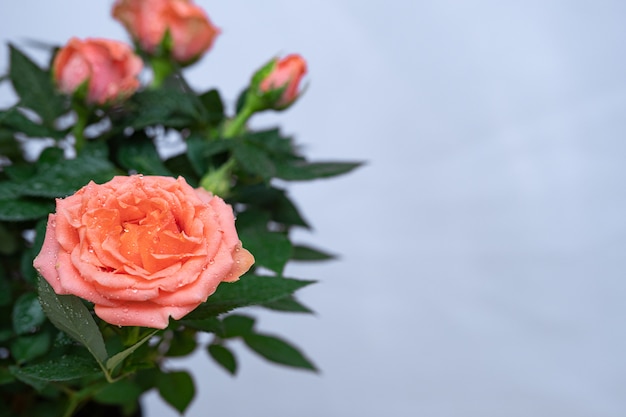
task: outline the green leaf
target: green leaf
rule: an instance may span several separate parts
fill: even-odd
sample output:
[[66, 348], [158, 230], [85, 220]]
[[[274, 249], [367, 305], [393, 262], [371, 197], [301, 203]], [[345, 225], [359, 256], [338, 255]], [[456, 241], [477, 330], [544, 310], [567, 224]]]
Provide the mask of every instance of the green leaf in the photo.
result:
[[149, 334], [142, 339], [138, 342], [126, 349], [116, 354], [109, 358], [106, 362], [106, 369], [111, 372], [129, 356], [159, 331], [155, 330]]
[[47, 382], [56, 381], [68, 381], [83, 377], [95, 375], [101, 372], [97, 364], [92, 358], [75, 355], [63, 355], [63, 356], [44, 362], [19, 368], [12, 368], [12, 374], [21, 379], [23, 377], [34, 380]]
[[202, 176], [206, 173], [213, 164], [212, 161], [212, 157], [230, 149], [232, 145], [232, 141], [228, 140], [211, 140], [197, 133], [192, 133], [187, 140], [187, 157], [197, 175]]
[[237, 362], [235, 357], [231, 350], [224, 346], [219, 344], [210, 344], [207, 348], [209, 355], [220, 365], [228, 372], [232, 375], [235, 375], [237, 370]]
[[252, 333], [255, 322], [255, 319], [249, 316], [236, 314], [231, 314], [222, 320], [224, 332], [222, 337], [226, 338], [230, 338], [243, 336]]
[[359, 162], [320, 162], [312, 163], [300, 160], [292, 160], [288, 161], [276, 162], [276, 177], [286, 180], [294, 181], [303, 180], [309, 180], [332, 177], [348, 173], [363, 164]]
[[0, 263], [0, 306], [6, 306], [11, 304], [13, 300], [12, 293], [12, 289], [11, 284], [4, 268]]
[[309, 360], [295, 347], [284, 340], [273, 336], [261, 334], [252, 334], [244, 337], [244, 341], [248, 347], [261, 356], [270, 361], [278, 364], [315, 371], [317, 370], [313, 363]]
[[21, 198], [14, 200], [4, 200], [0, 199], [0, 221], [8, 221], [15, 222], [20, 221], [35, 220], [46, 216], [54, 210], [54, 203], [50, 201], [28, 198]]
[[37, 165], [37, 173], [21, 184], [21, 193], [25, 195], [43, 197], [65, 197], [74, 193], [91, 181], [100, 184], [109, 181], [116, 173], [114, 165], [108, 160], [106, 146], [103, 144], [89, 143], [75, 159], [68, 160], [64, 159], [49, 162], [45, 160], [50, 148], [45, 150]]
[[39, 277], [38, 290], [41, 304], [45, 313], [53, 324], [59, 329], [85, 346], [99, 363], [104, 364], [108, 356], [102, 335], [97, 325], [90, 312], [78, 297], [71, 295], [57, 295], [45, 279]]
[[133, 170], [140, 174], [151, 175], [172, 176], [172, 174], [165, 166], [152, 141], [148, 137], [138, 138], [132, 137], [125, 140], [118, 150], [117, 157], [120, 164], [127, 170]]
[[183, 320], [177, 321], [180, 323], [191, 328], [199, 330], [204, 332], [218, 334], [216, 335], [223, 336], [223, 326], [221, 322], [217, 317], [213, 316], [209, 316], [205, 318], [189, 320], [186, 318]]
[[195, 387], [192, 377], [186, 371], [174, 371], [176, 372], [162, 373], [158, 376], [157, 387], [162, 398], [182, 414], [186, 409], [193, 399], [195, 395]]
[[237, 191], [237, 201], [246, 204], [255, 206], [269, 212], [271, 216], [267, 219], [280, 223], [308, 228], [310, 227], [299, 212], [297, 208], [294, 204], [287, 196], [286, 191], [264, 183], [241, 187]]
[[240, 230], [239, 236], [245, 248], [254, 254], [256, 265], [265, 267], [280, 274], [283, 270], [285, 265], [292, 255], [292, 248], [291, 243], [287, 236], [283, 233], [264, 230], [252, 229]]
[[303, 245], [294, 245], [293, 247], [292, 260], [301, 261], [322, 261], [331, 260], [336, 258], [336, 256], [318, 249], [309, 246]]
[[20, 132], [30, 137], [40, 138], [49, 137], [57, 139], [65, 138], [67, 132], [61, 131], [47, 127], [33, 121], [20, 112], [17, 108], [12, 108], [5, 112], [0, 112], [0, 126], [8, 128], [15, 132]]
[[[18, 236], [15, 232], [8, 229], [7, 228], [5, 223], [0, 223], [0, 254], [5, 255], [9, 255], [14, 253], [18, 251], [19, 246], [18, 240]], [[0, 277], [2, 274], [0, 271]]]
[[188, 127], [196, 122], [200, 120], [200, 113], [196, 107], [197, 99], [193, 94], [184, 92], [170, 88], [164, 88], [157, 90], [145, 90], [135, 94], [127, 104], [127, 107], [134, 107], [136, 114], [132, 115], [129, 119], [124, 122], [129, 126], [137, 130], [150, 126], [161, 125], [171, 127]]
[[165, 166], [175, 177], [182, 176], [184, 177], [188, 184], [197, 189], [198, 185], [199, 179], [192, 167], [186, 154], [180, 154], [175, 156], [164, 161]]
[[237, 281], [232, 283], [223, 283], [218, 286], [217, 290], [206, 302], [202, 304], [187, 316], [182, 322], [184, 323], [188, 320], [200, 320], [219, 315], [239, 307], [261, 304], [273, 301], [284, 297], [293, 293], [297, 290], [313, 283], [315, 281], [307, 281], [280, 277], [258, 276], [246, 274]]
[[314, 313], [311, 309], [297, 301], [294, 297], [288, 296], [271, 302], [265, 303], [262, 306], [271, 310], [284, 312], [303, 313]]
[[114, 404], [118, 405], [133, 404], [136, 402], [143, 391], [137, 384], [127, 379], [124, 379], [108, 384], [94, 396], [94, 400], [103, 404]]
[[20, 105], [31, 109], [41, 116], [44, 125], [48, 126], [52, 126], [55, 119], [68, 111], [68, 105], [66, 100], [59, 95], [53, 84], [51, 74], [47, 71], [43, 70], [16, 48], [10, 45], [10, 65], [9, 74], [14, 88], [20, 99]]
[[45, 354], [51, 346], [51, 341], [49, 333], [40, 333], [32, 335], [20, 336], [14, 340], [11, 345], [11, 353], [19, 364], [30, 361]]
[[186, 356], [190, 354], [194, 351], [197, 346], [196, 337], [196, 332], [192, 329], [184, 329], [175, 331], [169, 345], [166, 356], [169, 357], [182, 357]]
[[245, 140], [257, 146], [263, 147], [268, 153], [283, 158], [287, 156], [290, 160], [295, 156], [296, 150], [294, 146], [292, 138], [288, 137], [282, 137], [278, 128], [254, 132], [250, 132], [245, 135]]
[[200, 95], [199, 98], [201, 102], [206, 110], [207, 114], [206, 118], [206, 122], [213, 126], [217, 126], [223, 120], [224, 116], [224, 108], [223, 103], [218, 90], [212, 89]]
[[35, 292], [29, 292], [21, 295], [16, 301], [13, 307], [12, 319], [13, 323], [13, 329], [17, 334], [21, 335], [33, 332], [36, 328], [45, 322], [46, 318]]
[[272, 178], [276, 172], [276, 168], [274, 163], [264, 150], [260, 147], [245, 141], [237, 141], [233, 150], [233, 155], [243, 170], [251, 174], [259, 176], [266, 180]]

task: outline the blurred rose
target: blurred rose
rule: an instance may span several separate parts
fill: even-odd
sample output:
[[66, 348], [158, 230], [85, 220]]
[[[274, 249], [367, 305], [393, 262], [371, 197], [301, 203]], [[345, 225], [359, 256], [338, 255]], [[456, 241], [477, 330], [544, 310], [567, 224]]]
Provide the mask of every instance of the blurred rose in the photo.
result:
[[96, 314], [106, 322], [122, 326], [166, 327], [170, 317], [180, 319], [207, 299], [222, 281], [235, 281], [252, 266], [254, 259], [248, 251], [242, 248], [235, 228], [232, 208], [221, 199], [201, 189], [194, 189], [181, 178], [136, 175], [128, 177], [116, 177], [101, 186], [91, 182], [73, 195], [64, 199], [57, 199], [56, 214], [50, 214], [43, 246], [33, 265], [50, 284], [57, 294], [73, 294], [94, 303]]
[[87, 82], [86, 102], [100, 104], [125, 98], [133, 94], [140, 85], [137, 77], [143, 67], [142, 60], [134, 54], [130, 46], [118, 41], [103, 39], [88, 39], [82, 40], [73, 37], [55, 56], [52, 68], [55, 81], [62, 92], [68, 94], [73, 94], [83, 83]]
[[292, 103], [299, 95], [299, 85], [302, 78], [306, 73], [307, 69], [305, 60], [299, 55], [294, 54], [287, 56], [281, 60], [276, 59], [274, 67], [271, 71], [261, 82], [259, 88], [263, 93], [282, 88], [286, 88], [276, 104], [277, 107], [285, 107]]
[[142, 49], [151, 54], [157, 54], [157, 49], [162, 43], [167, 32], [169, 32], [171, 45], [166, 45], [166, 52], [170, 53], [177, 62], [184, 63], [194, 61], [211, 47], [215, 38], [219, 33], [219, 29], [212, 25], [203, 9], [194, 4], [189, 0], [118, 0], [115, 4], [112, 11], [113, 17], [122, 23], [130, 34], [140, 45]]

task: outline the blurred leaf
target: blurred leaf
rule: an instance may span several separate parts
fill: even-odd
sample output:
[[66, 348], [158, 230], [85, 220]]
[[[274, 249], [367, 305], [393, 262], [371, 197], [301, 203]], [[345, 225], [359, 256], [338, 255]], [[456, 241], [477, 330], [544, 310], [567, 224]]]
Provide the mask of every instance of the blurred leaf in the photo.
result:
[[11, 304], [13, 300], [12, 295], [12, 291], [11, 284], [4, 268], [0, 263], [0, 306], [6, 306]]
[[295, 153], [295, 149], [291, 138], [281, 136], [279, 129], [272, 129], [268, 130], [254, 132], [250, 132], [245, 135], [245, 140], [257, 146], [263, 147], [270, 154], [282, 157], [289, 156], [291, 160]]
[[289, 296], [271, 302], [265, 303], [262, 306], [271, 310], [284, 312], [303, 313], [314, 313], [311, 309], [297, 301], [293, 296]]
[[96, 362], [91, 358], [78, 355], [64, 355], [49, 361], [18, 368], [11, 368], [12, 374], [21, 379], [25, 377], [33, 380], [45, 382], [54, 381], [67, 381], [87, 376], [95, 375], [101, 372]]
[[30, 333], [45, 322], [46, 318], [35, 292], [27, 292], [18, 297], [13, 307], [12, 318], [14, 331], [19, 335]]
[[[15, 378], [11, 373], [9, 369], [1, 366], [0, 371], [0, 385], [1, 385], [7, 384], [12, 382], [16, 379]], [[4, 415], [1, 413], [0, 411], [0, 415]]]
[[188, 158], [186, 154], [180, 154], [166, 160], [164, 162], [165, 167], [175, 176], [183, 176], [189, 185], [197, 189], [199, 179], [197, 175], [193, 169]]
[[184, 323], [188, 320], [200, 320], [218, 315], [240, 307], [261, 304], [273, 301], [284, 297], [291, 294], [297, 290], [314, 282], [280, 277], [256, 276], [247, 274], [241, 277], [238, 281], [231, 283], [223, 283], [219, 285], [216, 291], [206, 302], [202, 304], [187, 316], [182, 322]]
[[19, 163], [3, 167], [4, 171], [9, 178], [17, 182], [22, 182], [33, 176], [36, 172], [36, 168], [34, 164], [28, 163]]
[[255, 255], [255, 265], [259, 266], [263, 266], [281, 275], [285, 265], [292, 255], [292, 250], [291, 243], [288, 238], [284, 233], [276, 232], [271, 232], [266, 230], [250, 229], [245, 229], [240, 231], [239, 236], [245, 248]]
[[135, 94], [127, 104], [128, 107], [133, 107], [136, 113], [131, 116], [124, 122], [129, 126], [137, 130], [150, 126], [160, 125], [170, 127], [188, 127], [196, 122], [200, 120], [200, 113], [196, 107], [197, 99], [193, 94], [187, 93], [176, 89], [166, 88], [155, 90], [145, 90]]
[[274, 163], [262, 148], [246, 141], [236, 141], [233, 151], [233, 155], [243, 170], [251, 174], [260, 176], [267, 181], [275, 175], [276, 169]]
[[186, 356], [193, 352], [197, 345], [195, 338], [196, 332], [191, 329], [184, 329], [173, 332], [173, 336], [170, 342], [170, 345], [166, 355], [168, 357], [181, 357]]
[[211, 160], [212, 157], [228, 150], [234, 144], [229, 140], [209, 140], [205, 137], [197, 133], [192, 133], [187, 140], [187, 156], [194, 170], [198, 176], [203, 176], [212, 165]]
[[132, 403], [133, 405], [138, 399], [143, 391], [136, 383], [127, 379], [123, 379], [109, 384], [95, 394], [94, 400], [103, 404], [112, 404], [123, 405]]
[[237, 362], [235, 357], [231, 350], [224, 346], [219, 344], [210, 344], [207, 348], [209, 355], [220, 365], [228, 372], [232, 375], [235, 375], [237, 370]]
[[0, 112], [0, 126], [8, 128], [16, 132], [20, 132], [30, 137], [40, 138], [49, 137], [59, 139], [66, 137], [67, 132], [60, 131], [44, 126], [29, 119], [16, 108], [12, 108], [5, 112]]
[[224, 330], [223, 337], [226, 338], [230, 338], [243, 336], [251, 333], [255, 322], [255, 319], [249, 316], [236, 314], [231, 314], [223, 319], [222, 322]]
[[46, 160], [51, 148], [45, 150], [37, 165], [37, 173], [20, 185], [22, 195], [45, 197], [65, 197], [74, 193], [91, 181], [100, 184], [107, 182], [117, 173], [114, 166], [108, 159], [105, 144], [88, 143], [75, 159], [68, 159], [54, 160], [50, 162]]
[[212, 89], [200, 95], [199, 98], [207, 112], [207, 118], [206, 122], [213, 126], [218, 126], [224, 117], [224, 108], [223, 103], [218, 90]]
[[332, 177], [348, 173], [363, 164], [359, 162], [318, 162], [312, 163], [300, 160], [290, 160], [288, 161], [281, 161], [276, 163], [276, 177], [286, 180], [296, 181], [301, 180], [309, 180]]
[[303, 245], [294, 245], [293, 247], [292, 260], [301, 261], [322, 261], [331, 260], [336, 258], [336, 256], [318, 249], [309, 246]]
[[38, 219], [48, 215], [50, 212], [54, 211], [54, 202], [39, 199], [27, 198], [22, 198], [15, 200], [4, 200], [0, 199], [0, 221], [22, 221]]
[[37, 334], [21, 336], [12, 341], [10, 352], [18, 364], [25, 363], [43, 355], [47, 352], [51, 345], [50, 333], [39, 333]]
[[85, 346], [99, 363], [104, 364], [108, 356], [102, 335], [90, 312], [78, 297], [71, 295], [57, 295], [45, 279], [40, 277], [39, 280], [38, 290], [42, 308], [52, 323], [59, 329]]
[[106, 362], [106, 368], [110, 373], [129, 356], [145, 343], [153, 336], [159, 331], [155, 330], [133, 345], [126, 349], [110, 357]]
[[[15, 233], [7, 229], [5, 223], [0, 223], [0, 254], [7, 255], [14, 253], [18, 250], [19, 245], [17, 239], [17, 237]], [[2, 200], [0, 198], [0, 205], [1, 203]], [[0, 277], [2, 274], [0, 272]]]
[[117, 156], [120, 165], [126, 169], [135, 171], [140, 174], [151, 175], [172, 176], [172, 174], [165, 166], [152, 140], [146, 137], [136, 137], [134, 136], [126, 139], [118, 149]]
[[162, 398], [182, 414], [185, 411], [195, 395], [195, 389], [192, 377], [186, 371], [174, 371], [176, 372], [162, 373], [158, 376], [157, 387]]
[[199, 330], [209, 333], [213, 333], [222, 337], [223, 335], [223, 326], [221, 321], [217, 317], [213, 316], [210, 316], [205, 318], [199, 319], [194, 319], [190, 320], [186, 318], [178, 322], [188, 327]]
[[272, 362], [288, 366], [310, 370], [317, 371], [316, 367], [295, 347], [284, 340], [273, 336], [260, 334], [252, 334], [244, 337], [244, 341], [248, 347], [261, 356]]
[[41, 116], [44, 125], [48, 126], [52, 126], [55, 119], [68, 111], [68, 105], [66, 100], [59, 95], [53, 83], [51, 74], [47, 71], [43, 70], [39, 67], [25, 55], [14, 46], [10, 45], [10, 66], [9, 73], [14, 89], [20, 99], [20, 105], [31, 109]]
[[253, 206], [261, 208], [270, 213], [268, 219], [280, 223], [308, 228], [310, 227], [299, 212], [297, 208], [294, 204], [287, 196], [285, 190], [273, 187], [267, 184], [263, 183], [238, 188], [237, 192], [236, 201]]

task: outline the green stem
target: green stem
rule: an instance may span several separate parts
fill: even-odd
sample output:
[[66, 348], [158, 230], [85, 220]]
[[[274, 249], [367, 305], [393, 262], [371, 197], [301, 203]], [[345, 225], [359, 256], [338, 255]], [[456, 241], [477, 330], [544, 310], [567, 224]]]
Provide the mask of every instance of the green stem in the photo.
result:
[[241, 111], [232, 119], [225, 125], [222, 136], [225, 138], [231, 138], [236, 136], [242, 133], [249, 118], [254, 114], [254, 110], [250, 106], [244, 105]]
[[72, 133], [75, 139], [75, 149], [78, 154], [83, 148], [86, 142], [84, 134], [85, 129], [87, 126], [89, 111], [81, 104], [76, 103], [73, 107], [75, 112], [77, 116], [77, 120], [72, 129]]
[[169, 58], [157, 57], [151, 57], [150, 62], [153, 72], [153, 79], [151, 85], [151, 89], [156, 89], [162, 86], [166, 78], [176, 71], [175, 66]]

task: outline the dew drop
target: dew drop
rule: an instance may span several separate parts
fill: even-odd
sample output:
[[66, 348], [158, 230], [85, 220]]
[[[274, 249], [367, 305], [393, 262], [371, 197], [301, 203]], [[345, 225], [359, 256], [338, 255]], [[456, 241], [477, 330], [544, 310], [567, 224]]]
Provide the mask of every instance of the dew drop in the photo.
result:
[[134, 294], [138, 293], [138, 289], [136, 288], [134, 288], [131, 290]]
[[215, 262], [215, 260], [211, 258], [209, 261], [209, 264], [213, 265]]

